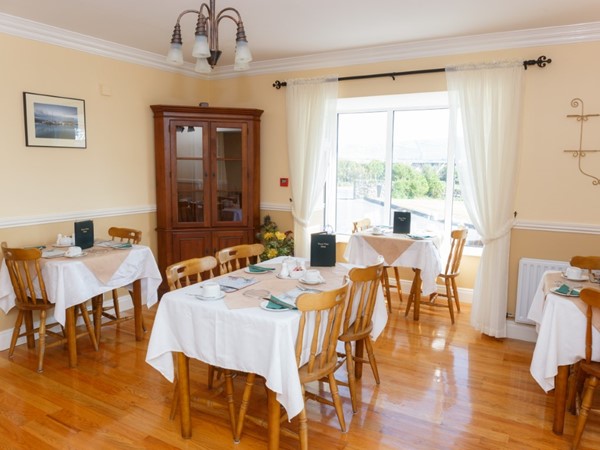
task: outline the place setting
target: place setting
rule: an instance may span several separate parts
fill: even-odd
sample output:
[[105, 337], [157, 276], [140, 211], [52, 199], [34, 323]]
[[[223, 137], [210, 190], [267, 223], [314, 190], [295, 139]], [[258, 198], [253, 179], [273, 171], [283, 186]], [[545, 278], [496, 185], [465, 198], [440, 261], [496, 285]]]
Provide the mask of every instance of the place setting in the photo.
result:
[[221, 288], [219, 284], [213, 281], [207, 281], [199, 284], [200, 293], [187, 293], [190, 295], [200, 300], [205, 301], [214, 301], [222, 299], [225, 297], [225, 292]]

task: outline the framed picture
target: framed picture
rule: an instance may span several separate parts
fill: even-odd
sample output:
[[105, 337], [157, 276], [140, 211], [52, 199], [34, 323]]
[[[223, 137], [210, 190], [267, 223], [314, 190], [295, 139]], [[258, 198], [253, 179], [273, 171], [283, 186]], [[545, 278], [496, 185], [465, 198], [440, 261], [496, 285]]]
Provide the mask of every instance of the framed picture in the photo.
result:
[[24, 102], [26, 145], [32, 147], [86, 148], [85, 104], [84, 100], [71, 98], [61, 97], [24, 92]]

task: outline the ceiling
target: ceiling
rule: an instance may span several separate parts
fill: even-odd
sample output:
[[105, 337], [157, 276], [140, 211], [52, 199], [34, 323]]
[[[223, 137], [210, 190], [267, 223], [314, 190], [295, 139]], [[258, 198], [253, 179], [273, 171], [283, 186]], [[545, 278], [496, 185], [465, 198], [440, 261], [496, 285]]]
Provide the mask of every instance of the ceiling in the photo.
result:
[[[217, 12], [226, 7], [237, 8], [242, 17], [254, 61], [270, 61], [347, 50], [454, 37], [463, 37], [483, 34], [600, 22], [600, 2], [596, 0], [508, 0], [495, 1], [473, 0], [380, 0], [370, 2], [354, 0], [216, 0]], [[198, 9], [201, 1], [190, 0], [0, 0], [0, 12], [161, 55], [167, 52], [173, 28], [179, 13], [186, 9]], [[235, 29], [233, 22], [224, 19], [219, 28], [220, 46], [223, 53], [218, 66], [232, 64]], [[194, 14], [188, 14], [182, 20], [182, 34], [186, 59], [191, 62], [191, 50], [195, 26]]]

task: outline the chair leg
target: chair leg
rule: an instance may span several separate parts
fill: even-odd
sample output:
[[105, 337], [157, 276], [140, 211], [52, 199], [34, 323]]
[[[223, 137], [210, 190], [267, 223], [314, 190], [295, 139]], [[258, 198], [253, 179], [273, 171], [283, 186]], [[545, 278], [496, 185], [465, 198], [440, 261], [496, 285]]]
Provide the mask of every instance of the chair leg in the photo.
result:
[[96, 351], [100, 348], [98, 346], [98, 342], [96, 338], [96, 331], [89, 318], [89, 315], [85, 304], [79, 304], [79, 308], [87, 330], [90, 337], [90, 340]]
[[456, 281], [453, 277], [451, 281], [454, 300], [456, 305], [457, 311], [458, 312], [460, 313], [460, 303], [459, 299], [458, 290], [456, 283]]
[[387, 267], [384, 267], [384, 269], [382, 275], [382, 281], [384, 293], [385, 298], [386, 296], [387, 303], [387, 307], [388, 313], [392, 313], [391, 301], [391, 297], [389, 283], [389, 277], [387, 271]]
[[119, 302], [118, 290], [113, 288], [112, 293], [113, 303], [113, 307], [115, 312], [115, 316], [117, 319], [121, 319]]
[[354, 370], [354, 359], [352, 351], [352, 347], [351, 342], [345, 342], [346, 363], [347, 369], [348, 381], [348, 385], [350, 392], [350, 394], [353, 414], [357, 412], [357, 405], [356, 382]]
[[577, 395], [580, 391], [580, 378], [582, 374], [580, 370], [580, 363], [578, 362], [572, 365], [571, 364], [570, 373], [568, 378], [567, 391], [567, 400], [566, 406], [568, 411], [573, 415], [577, 415]]
[[455, 323], [454, 310], [454, 304], [453, 293], [451, 284], [450, 279], [446, 279], [445, 281], [446, 289], [446, 293], [451, 320], [452, 325], [453, 324]]
[[346, 431], [346, 426], [345, 421], [342, 404], [341, 403], [341, 399], [339, 395], [337, 384], [333, 373], [329, 373], [328, 378], [332, 397], [336, 412], [340, 425], [341, 430], [344, 434]]
[[597, 385], [598, 379], [592, 376], [587, 379], [585, 391], [582, 401], [581, 409], [579, 415], [574, 435], [573, 444], [572, 448], [576, 450], [579, 446], [581, 438], [583, 432], [588, 418], [588, 414], [592, 403], [594, 391]]
[[246, 415], [252, 392], [252, 390], [256, 375], [253, 373], [248, 373], [246, 380], [246, 384], [244, 389], [242, 398], [240, 406], [239, 414], [234, 435], [234, 440], [236, 443], [240, 441], [241, 435], [242, 433]]
[[233, 392], [233, 386], [232, 371], [228, 369], [224, 369], [225, 387], [226, 398], [227, 402], [233, 438], [235, 442], [239, 442], [239, 438], [236, 433], [237, 433], [236, 415], [235, 408]]
[[394, 273], [396, 284], [398, 295], [401, 303], [403, 300], [403, 296], [401, 283], [400, 281], [399, 270], [397, 266], [393, 266]]
[[376, 380], [376, 384], [380, 385], [380, 379], [377, 366], [374, 352], [371, 341], [369, 337], [368, 337], [364, 339], [364, 340], [370, 365], [375, 379]]
[[8, 356], [9, 359], [13, 359], [14, 350], [15, 350], [16, 343], [20, 334], [20, 329], [22, 325], [24, 312], [19, 309], [17, 318], [14, 327], [11, 339], [9, 351]]
[[38, 355], [38, 365], [37, 372], [42, 374], [43, 370], [43, 361], [45, 353], [46, 324], [46, 320], [47, 314], [46, 310], [41, 310], [39, 320], [39, 341], [38, 346], [39, 344]]

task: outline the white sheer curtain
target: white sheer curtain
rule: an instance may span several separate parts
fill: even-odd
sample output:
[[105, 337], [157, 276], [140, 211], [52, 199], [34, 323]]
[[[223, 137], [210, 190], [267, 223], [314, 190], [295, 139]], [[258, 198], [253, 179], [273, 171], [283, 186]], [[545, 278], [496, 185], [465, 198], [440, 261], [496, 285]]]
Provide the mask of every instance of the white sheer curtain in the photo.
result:
[[337, 77], [329, 76], [316, 78], [287, 80], [286, 96], [287, 114], [287, 131], [290, 183], [292, 198], [292, 212], [294, 223], [295, 255], [306, 257], [310, 256], [310, 219], [317, 205], [323, 201], [323, 193], [327, 169], [329, 163], [335, 150], [335, 138], [338, 83]]
[[506, 61], [491, 63], [446, 67], [451, 123], [450, 142], [455, 145], [457, 170], [467, 211], [476, 229], [482, 237], [484, 245], [474, 289], [471, 324], [483, 333], [495, 337], [506, 337], [506, 320], [510, 234], [514, 219], [514, 200], [516, 191], [519, 131], [521, 108], [523, 67], [521, 61]]

